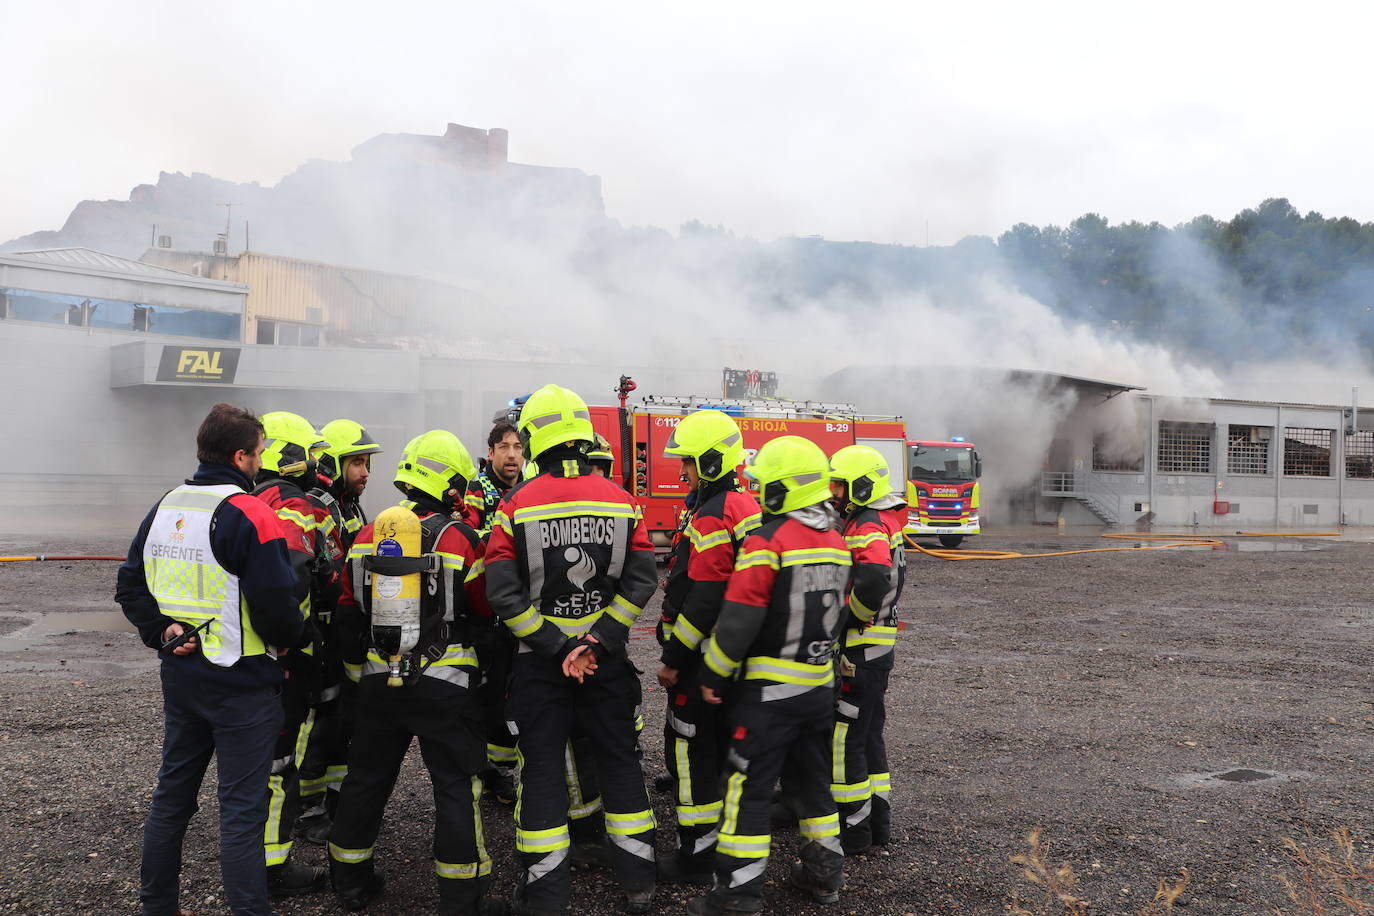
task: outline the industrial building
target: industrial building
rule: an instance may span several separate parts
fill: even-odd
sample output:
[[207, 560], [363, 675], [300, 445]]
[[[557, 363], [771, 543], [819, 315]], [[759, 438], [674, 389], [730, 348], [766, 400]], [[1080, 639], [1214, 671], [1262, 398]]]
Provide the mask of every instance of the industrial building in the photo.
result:
[[1214, 398], [1182, 399], [1142, 393], [1130, 386], [1119, 386], [1118, 396], [1130, 399], [1138, 422], [1136, 435], [1109, 441], [1092, 415], [1107, 404], [1103, 398], [1083, 397], [1055, 433], [1038, 486], [1021, 492], [1012, 507], [1037, 522], [1064, 520], [1071, 524], [1190, 526], [1258, 530], [1374, 525], [1374, 418], [1352, 406], [1285, 403]]

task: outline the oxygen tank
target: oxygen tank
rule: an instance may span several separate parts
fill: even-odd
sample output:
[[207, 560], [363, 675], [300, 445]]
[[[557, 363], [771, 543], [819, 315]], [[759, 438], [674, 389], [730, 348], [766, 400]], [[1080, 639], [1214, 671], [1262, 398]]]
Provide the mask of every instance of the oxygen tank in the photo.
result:
[[[384, 575], [373, 572], [371, 587], [371, 627], [373, 642], [377, 652], [387, 660], [389, 667], [388, 687], [400, 687], [403, 682], [401, 667], [404, 657], [417, 645], [420, 633], [421, 614], [422, 572], [400, 575]], [[420, 521], [413, 511], [403, 506], [393, 506], [381, 512], [374, 522], [375, 544], [374, 553], [376, 557], [420, 559], [422, 555], [422, 529]]]

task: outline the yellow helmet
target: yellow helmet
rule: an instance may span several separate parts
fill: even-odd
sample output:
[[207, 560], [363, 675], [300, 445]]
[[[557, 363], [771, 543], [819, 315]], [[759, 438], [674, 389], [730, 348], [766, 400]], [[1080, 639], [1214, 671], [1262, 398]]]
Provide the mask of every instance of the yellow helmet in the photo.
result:
[[477, 473], [475, 464], [469, 452], [456, 435], [447, 430], [435, 429], [423, 433], [409, 441], [404, 448], [393, 483], [404, 493], [413, 488], [437, 500], [448, 510], [462, 503], [467, 486]]
[[674, 428], [664, 449], [664, 455], [694, 459], [699, 477], [707, 482], [720, 479], [744, 462], [744, 453], [740, 430], [734, 419], [719, 410], [701, 409], [683, 418]]
[[380, 453], [382, 449], [359, 423], [345, 419], [337, 419], [325, 425], [321, 431], [323, 437], [329, 444], [320, 458], [320, 469], [327, 477], [336, 478], [341, 473], [345, 459], [356, 456]]
[[594, 433], [594, 439], [593, 444], [587, 453], [587, 460], [594, 463], [604, 463], [608, 476], [614, 469], [614, 456], [611, 444], [606, 438], [599, 433]]
[[845, 483], [849, 503], [860, 506], [865, 506], [893, 492], [890, 469], [883, 455], [872, 447], [864, 445], [851, 445], [838, 450], [830, 461], [831, 478]]
[[544, 386], [529, 396], [521, 410], [518, 427], [522, 438], [526, 442], [525, 453], [528, 458], [537, 458], [551, 447], [573, 441], [592, 443], [595, 435], [587, 405], [575, 392], [557, 385], [550, 384]]
[[262, 456], [262, 468], [284, 477], [300, 476], [314, 470], [314, 461], [328, 444], [310, 422], [300, 415], [286, 411], [273, 411], [261, 415], [264, 432], [264, 446]]
[[804, 508], [830, 499], [829, 482], [830, 478], [829, 465], [824, 452], [814, 443], [799, 436], [789, 435], [770, 440], [760, 448], [745, 472], [761, 486], [761, 506], [770, 513], [779, 514]]

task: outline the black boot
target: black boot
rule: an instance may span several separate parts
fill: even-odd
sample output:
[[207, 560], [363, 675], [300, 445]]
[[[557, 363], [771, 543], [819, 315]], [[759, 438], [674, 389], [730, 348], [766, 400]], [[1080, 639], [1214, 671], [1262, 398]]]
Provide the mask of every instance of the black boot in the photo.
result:
[[838, 902], [844, 881], [843, 868], [843, 855], [812, 841], [801, 848], [801, 861], [793, 864], [790, 873], [790, 882], [793, 887], [808, 894], [817, 902], [827, 904]]
[[363, 909], [382, 894], [385, 887], [385, 879], [382, 873], [374, 872], [367, 876], [366, 880], [361, 885], [345, 888], [336, 888], [336, 894], [341, 905], [347, 911], [357, 911]]
[[303, 894], [324, 890], [328, 886], [329, 873], [325, 868], [289, 862], [280, 865], [272, 866], [267, 869], [269, 897], [279, 897]]
[[657, 872], [659, 882], [666, 884], [684, 884], [710, 887], [715, 879], [708, 860], [704, 870], [693, 870], [683, 857], [676, 853], [660, 853], [657, 858]]

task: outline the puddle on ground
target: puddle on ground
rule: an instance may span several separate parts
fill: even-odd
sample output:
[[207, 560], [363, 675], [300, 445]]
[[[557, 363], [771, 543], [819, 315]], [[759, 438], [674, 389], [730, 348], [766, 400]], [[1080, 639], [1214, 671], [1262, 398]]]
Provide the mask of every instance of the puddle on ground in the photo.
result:
[[[1225, 552], [1286, 552], [1317, 551], [1325, 549], [1323, 545], [1288, 541], [1247, 540], [1226, 540], [1219, 544], [1174, 547], [1169, 549], [1193, 552], [1200, 551]], [[1146, 542], [1137, 542], [1132, 546], [1141, 547], [1158, 545]]]
[[0, 631], [6, 633], [0, 640], [0, 647], [9, 651], [28, 648], [45, 638], [71, 633], [91, 632], [102, 633], [135, 633], [134, 628], [120, 611], [91, 611], [87, 612], [56, 612], [36, 614], [31, 617], [21, 617], [3, 618], [3, 624], [18, 622], [18, 627], [5, 626]]
[[1313, 774], [1303, 771], [1271, 771], [1255, 769], [1247, 767], [1235, 767], [1221, 770], [1196, 773], [1179, 774], [1169, 777], [1169, 782], [1187, 788], [1218, 788], [1226, 786], [1267, 786], [1298, 779], [1311, 778]]

